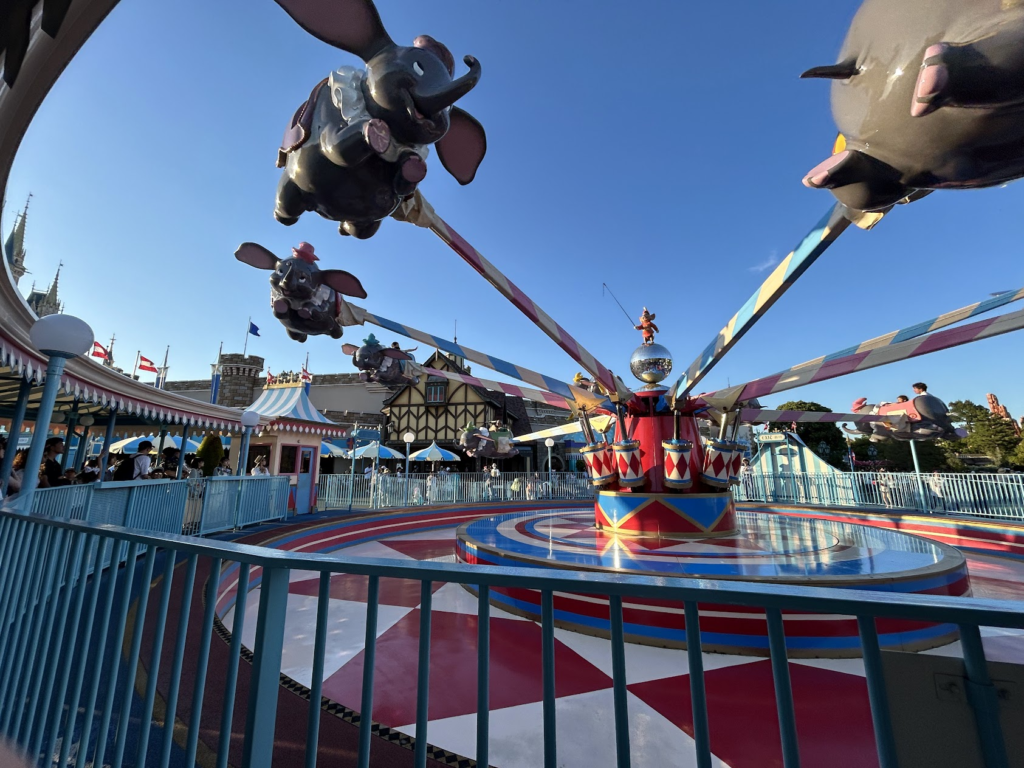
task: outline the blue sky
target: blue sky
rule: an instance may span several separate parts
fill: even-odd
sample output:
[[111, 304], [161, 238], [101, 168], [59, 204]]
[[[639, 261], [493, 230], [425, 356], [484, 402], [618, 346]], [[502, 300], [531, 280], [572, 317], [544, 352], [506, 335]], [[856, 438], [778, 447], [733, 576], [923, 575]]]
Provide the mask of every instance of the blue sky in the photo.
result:
[[[798, 80], [804, 68], [833, 62], [857, 1], [788, 0], [765, 13], [765, 3], [480, 3], [469, 0], [391, 1], [378, 6], [389, 32], [400, 43], [426, 32], [448, 45], [458, 59], [472, 53], [483, 63], [482, 83], [460, 103], [487, 128], [489, 150], [475, 182], [464, 189], [448, 176], [433, 155], [421, 189], [440, 214], [601, 360], [629, 381], [627, 358], [641, 339], [600, 286], [607, 281], [632, 316], [649, 306], [681, 371], [832, 203], [830, 195], [802, 187], [801, 176], [829, 154], [835, 135], [825, 82]], [[72, 63], [40, 110], [18, 154], [2, 214], [5, 237], [29, 190], [34, 194], [29, 221], [26, 290], [33, 279], [45, 286], [62, 260], [61, 294], [68, 312], [88, 320], [103, 343], [116, 332], [118, 363], [130, 365], [137, 349], [158, 362], [170, 344], [171, 379], [206, 376], [222, 340], [226, 351], [241, 351], [248, 315], [262, 330], [248, 347], [276, 369], [298, 368], [308, 351], [314, 373], [353, 370], [337, 342], [325, 336], [294, 344], [270, 314], [268, 276], [233, 260], [237, 244], [252, 239], [282, 254], [301, 239], [314, 244], [324, 267], [341, 267], [359, 275], [370, 296], [362, 304], [375, 313], [438, 335], [449, 335], [457, 319], [460, 342], [568, 381], [579, 367], [430, 233], [389, 219], [369, 242], [338, 237], [336, 225], [308, 214], [292, 229], [274, 222], [275, 155], [285, 124], [313, 85], [337, 66], [358, 61], [308, 36], [271, 0], [178, 0], [161, 3], [123, 0]], [[940, 193], [896, 211], [872, 232], [849, 231], [704, 380], [708, 389], [746, 381], [1022, 285], [1018, 230], [1024, 184], [1003, 189]], [[770, 397], [768, 406], [790, 398], [813, 399], [841, 411], [855, 398], [892, 399], [920, 378], [946, 400], [997, 394], [1016, 416], [1023, 415], [1021, 336], [1009, 336]], [[372, 329], [353, 328], [342, 340], [358, 342]]]

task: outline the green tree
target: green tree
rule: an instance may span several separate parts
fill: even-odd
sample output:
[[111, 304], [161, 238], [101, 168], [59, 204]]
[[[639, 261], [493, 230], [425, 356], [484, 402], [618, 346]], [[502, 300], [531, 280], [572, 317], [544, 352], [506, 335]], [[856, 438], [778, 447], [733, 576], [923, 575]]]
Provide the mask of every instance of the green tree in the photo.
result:
[[1012, 423], [992, 413], [985, 407], [968, 400], [962, 400], [949, 403], [950, 414], [954, 422], [968, 431], [966, 439], [951, 442], [949, 448], [959, 453], [983, 454], [989, 456], [999, 467], [1012, 462], [1011, 458], [1016, 456], [1021, 440], [1015, 433]]
[[[826, 462], [837, 468], [846, 468], [847, 446], [843, 433], [834, 423], [797, 423], [795, 432], [808, 447]], [[806, 401], [789, 401], [778, 406], [777, 410], [789, 410], [831, 413], [832, 410], [818, 403]], [[793, 431], [791, 424], [787, 422], [769, 424], [769, 431]]]
[[196, 455], [204, 461], [203, 474], [207, 477], [212, 476], [224, 455], [223, 445], [219, 437], [212, 434], [207, 434], [200, 445]]
[[[914, 470], [913, 458], [911, 452], [910, 443], [906, 441], [888, 440], [872, 443], [867, 436], [858, 438], [851, 444], [857, 461], [871, 461], [882, 462], [882, 466], [893, 471], [910, 472]], [[936, 441], [916, 441], [916, 447], [920, 468], [924, 472], [949, 468], [946, 452]]]

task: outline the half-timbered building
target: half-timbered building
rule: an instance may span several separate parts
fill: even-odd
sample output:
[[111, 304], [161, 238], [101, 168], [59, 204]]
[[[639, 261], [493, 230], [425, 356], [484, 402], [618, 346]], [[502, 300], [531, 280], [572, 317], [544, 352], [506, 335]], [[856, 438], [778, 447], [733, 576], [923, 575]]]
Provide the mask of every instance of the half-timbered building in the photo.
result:
[[[521, 399], [436, 376], [421, 377], [418, 384], [407, 383], [385, 400], [382, 411], [385, 417], [388, 444], [404, 453], [405, 447], [403, 436], [408, 432], [416, 434], [413, 451], [427, 446], [434, 440], [442, 447], [462, 454], [458, 447], [461, 432], [468, 423], [485, 426], [496, 420], [505, 422], [516, 436], [527, 434], [531, 431], [530, 420]], [[526, 471], [539, 466], [534, 456], [534, 445], [519, 445], [519, 456], [498, 461], [504, 471]], [[465, 374], [469, 372], [462, 359], [440, 352], [436, 352], [424, 363], [425, 367]], [[459, 469], [476, 471], [492, 460], [464, 457]]]

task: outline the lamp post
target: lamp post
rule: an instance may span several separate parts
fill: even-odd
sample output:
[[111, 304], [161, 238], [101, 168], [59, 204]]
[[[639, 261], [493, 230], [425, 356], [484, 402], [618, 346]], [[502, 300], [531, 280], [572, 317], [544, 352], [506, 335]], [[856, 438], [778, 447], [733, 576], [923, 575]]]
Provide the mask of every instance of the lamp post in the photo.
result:
[[[48, 432], [48, 428], [65, 366], [67, 360], [85, 354], [92, 348], [94, 337], [92, 329], [81, 319], [69, 315], [55, 314], [38, 319], [30, 330], [30, 340], [39, 351], [49, 356], [42, 395], [37, 411], [33, 436], [25, 466], [29, 470], [40, 466]], [[24, 474], [19, 506], [26, 513], [31, 511], [34, 492], [38, 485], [38, 472], [27, 470]]]
[[409, 498], [409, 488], [410, 480], [409, 476], [411, 444], [416, 441], [416, 435], [411, 431], [407, 431], [403, 436], [406, 446], [405, 481], [405, 499], [404, 506], [408, 508]]
[[250, 437], [253, 428], [259, 425], [260, 419], [260, 415], [257, 411], [247, 410], [241, 414], [241, 423], [243, 427], [243, 433], [241, 445], [236, 468], [236, 476], [242, 476], [246, 469]]
[[545, 445], [548, 450], [548, 486], [549, 500], [552, 496], [552, 449], [555, 443], [555, 441], [550, 437], [545, 440]]

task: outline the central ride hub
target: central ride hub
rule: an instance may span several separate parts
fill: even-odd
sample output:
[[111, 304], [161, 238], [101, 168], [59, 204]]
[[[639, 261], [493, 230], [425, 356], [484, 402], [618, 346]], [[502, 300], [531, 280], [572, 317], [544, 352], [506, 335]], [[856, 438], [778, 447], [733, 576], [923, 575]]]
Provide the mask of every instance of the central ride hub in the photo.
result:
[[656, 535], [669, 538], [701, 538], [727, 536], [738, 532], [733, 495], [728, 489], [731, 478], [738, 475], [739, 455], [730, 445], [712, 440], [707, 450], [703, 447], [696, 421], [692, 416], [673, 414], [665, 402], [665, 389], [655, 388], [636, 393], [616, 431], [616, 441], [612, 446], [602, 443], [583, 449], [593, 482], [599, 486], [595, 503], [595, 523], [597, 528], [624, 535]]

